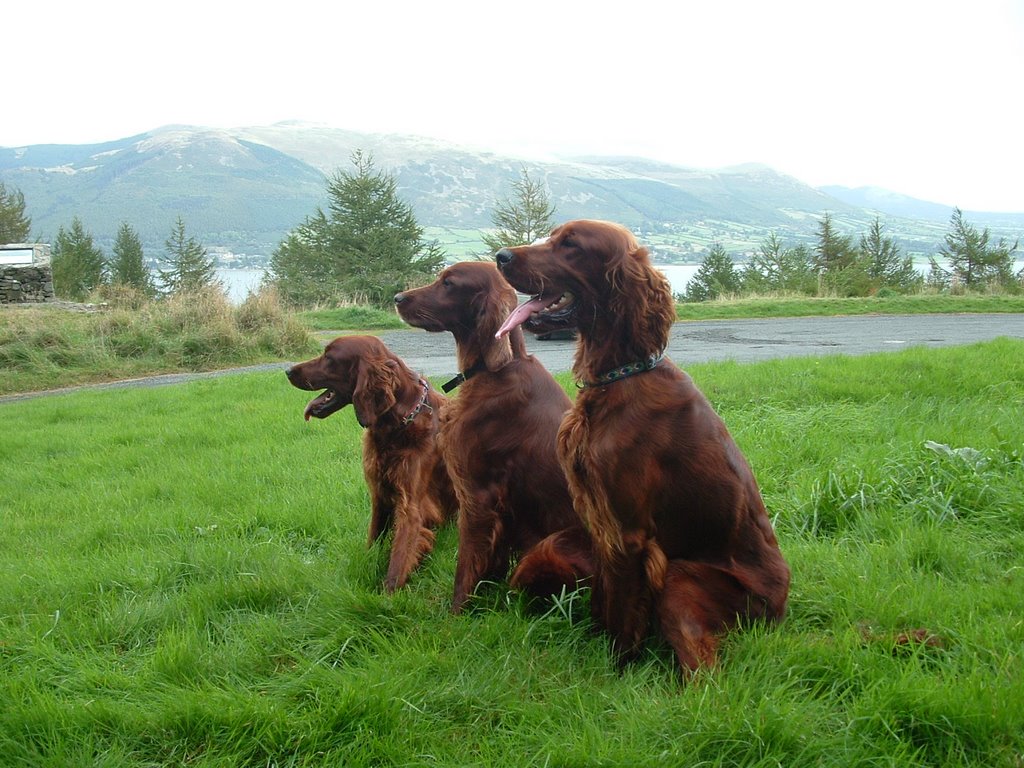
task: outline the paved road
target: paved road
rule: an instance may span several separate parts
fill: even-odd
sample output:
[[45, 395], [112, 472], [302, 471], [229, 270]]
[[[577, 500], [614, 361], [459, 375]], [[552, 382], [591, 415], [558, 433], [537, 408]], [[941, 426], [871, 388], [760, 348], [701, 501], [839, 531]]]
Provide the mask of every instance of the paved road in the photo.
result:
[[[1024, 339], [1024, 314], [971, 314], [957, 315], [859, 316], [680, 322], [673, 326], [667, 355], [681, 368], [694, 363], [721, 360], [748, 362], [780, 357], [841, 354], [853, 355], [896, 350], [918, 345], [936, 347], [970, 343], [1005, 336]], [[385, 343], [413, 369], [428, 376], [447, 376], [455, 373], [455, 346], [450, 334], [407, 329], [380, 333]], [[172, 374], [98, 385], [89, 388], [114, 388], [167, 385], [195, 379], [258, 371], [283, 370], [288, 364], [275, 363], [201, 374]], [[561, 372], [571, 369], [575, 341], [540, 341], [527, 333], [527, 347], [550, 371]], [[0, 397], [0, 403], [71, 391], [66, 389]]]
[[[1024, 339], [1024, 314], [973, 314], [959, 315], [858, 316], [679, 322], [673, 325], [668, 351], [669, 358], [682, 367], [695, 363], [723, 360], [750, 362], [782, 357], [841, 354], [853, 355], [896, 350], [918, 345], [933, 347], [970, 343], [1005, 336]], [[455, 346], [450, 334], [437, 334], [411, 329], [380, 334], [386, 344], [415, 370], [429, 376], [442, 376], [455, 372]], [[540, 341], [527, 333], [527, 349], [539, 358], [549, 370], [557, 372], [571, 369], [575, 341]]]

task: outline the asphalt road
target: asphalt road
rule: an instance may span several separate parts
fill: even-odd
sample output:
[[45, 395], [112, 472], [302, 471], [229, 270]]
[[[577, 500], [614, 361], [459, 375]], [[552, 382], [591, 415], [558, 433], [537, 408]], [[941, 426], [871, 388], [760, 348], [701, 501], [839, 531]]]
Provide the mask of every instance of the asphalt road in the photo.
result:
[[[892, 351], [914, 346], [942, 347], [988, 340], [1001, 336], [1024, 339], [1024, 314], [966, 314], [960, 315], [854, 316], [682, 322], [673, 325], [667, 354], [676, 364], [684, 368], [689, 364], [721, 360], [748, 362], [782, 357], [824, 355], [856, 355], [882, 351]], [[449, 333], [430, 333], [412, 328], [380, 333], [382, 340], [414, 370], [428, 376], [447, 376], [456, 373], [455, 342]], [[0, 397], [2, 403], [85, 388], [96, 389], [168, 385], [190, 380], [248, 372], [286, 369], [287, 363], [274, 363], [200, 374], [171, 374], [90, 386]], [[571, 369], [576, 342], [565, 340], [540, 341], [526, 333], [528, 349], [553, 373]]]
[[[892, 351], [914, 346], [938, 347], [977, 342], [1004, 336], [1024, 339], [1024, 314], [972, 314], [958, 315], [857, 316], [678, 322], [673, 325], [667, 355], [679, 366], [711, 361], [729, 360], [748, 362], [791, 356], [833, 355], [856, 355], [882, 351]], [[455, 373], [455, 347], [451, 335], [412, 329], [381, 333], [382, 340], [413, 369], [430, 377]], [[553, 373], [571, 369], [576, 342], [557, 340], [541, 341], [526, 333], [528, 349]]]

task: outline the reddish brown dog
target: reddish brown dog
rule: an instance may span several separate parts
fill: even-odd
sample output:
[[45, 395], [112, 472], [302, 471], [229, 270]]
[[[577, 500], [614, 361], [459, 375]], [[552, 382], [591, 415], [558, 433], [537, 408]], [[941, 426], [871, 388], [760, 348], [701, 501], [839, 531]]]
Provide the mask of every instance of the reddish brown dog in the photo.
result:
[[593, 570], [589, 539], [574, 511], [565, 478], [556, 456], [556, 437], [563, 415], [572, 405], [564, 391], [537, 359], [527, 354], [520, 329], [499, 340], [494, 335], [516, 303], [515, 293], [490, 262], [465, 262], [447, 267], [433, 284], [396, 294], [395, 301], [400, 315], [408, 324], [435, 332], [450, 331], [455, 337], [460, 374], [448, 384], [460, 387], [458, 395], [449, 400], [442, 417], [440, 442], [459, 503], [459, 542], [452, 611], [459, 612], [480, 581], [503, 579], [514, 556], [522, 556], [510, 583], [534, 594], [550, 594], [564, 587], [572, 589]]
[[539, 332], [575, 326], [580, 336], [573, 371], [583, 387], [559, 431], [558, 454], [569, 480], [574, 505], [590, 531], [598, 561], [591, 608], [623, 658], [636, 653], [648, 632], [653, 613], [685, 670], [714, 663], [721, 635], [736, 623], [750, 619], [778, 620], [784, 616], [790, 577], [750, 467], [725, 426], [693, 381], [664, 355], [675, 312], [669, 285], [628, 230], [613, 223], [583, 220], [562, 224], [543, 243], [500, 250], [495, 257], [502, 273], [516, 289], [535, 296], [509, 317], [500, 334], [512, 332], [520, 324]]
[[365, 428], [363, 443], [363, 469], [373, 505], [368, 539], [370, 546], [393, 527], [390, 559], [384, 586], [389, 593], [403, 586], [424, 555], [432, 550], [435, 538], [434, 529], [455, 514], [457, 503], [436, 439], [439, 426], [439, 411], [446, 400], [374, 336], [346, 336], [331, 341], [321, 356], [289, 368], [285, 373], [293, 386], [307, 391], [326, 390], [307, 404], [304, 417], [325, 418], [352, 403], [359, 424]]

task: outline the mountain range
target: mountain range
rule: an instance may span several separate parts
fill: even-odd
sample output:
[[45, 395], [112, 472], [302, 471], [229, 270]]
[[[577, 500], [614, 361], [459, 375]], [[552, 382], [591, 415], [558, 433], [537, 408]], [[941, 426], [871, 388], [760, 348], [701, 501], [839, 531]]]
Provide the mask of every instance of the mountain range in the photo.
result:
[[[721, 242], [735, 256], [752, 251], [773, 230], [785, 242], [812, 240], [821, 215], [828, 211], [839, 229], [859, 235], [877, 215], [908, 253], [934, 254], [945, 232], [953, 209], [875, 188], [812, 187], [766, 166], [753, 164], [719, 169], [695, 169], [636, 157], [562, 157], [543, 161], [522, 159], [415, 136], [359, 133], [315, 124], [290, 122], [226, 130], [192, 126], [166, 126], [138, 135], [90, 145], [34, 145], [0, 149], [0, 181], [22, 190], [37, 238], [47, 242], [77, 215], [99, 245], [109, 250], [120, 222], [128, 222], [139, 234], [147, 253], [160, 252], [179, 214], [189, 232], [215, 253], [247, 254], [258, 261], [266, 259], [285, 235], [326, 202], [326, 179], [335, 172], [352, 170], [351, 157], [356, 149], [371, 154], [378, 169], [394, 175], [400, 196], [412, 206], [420, 226], [456, 257], [480, 252], [479, 231], [490, 226], [495, 201], [508, 197], [523, 168], [546, 183], [559, 220], [583, 217], [616, 220], [636, 231], [662, 261], [697, 261], [713, 242]], [[1024, 214], [965, 213], [969, 221], [1013, 240], [1024, 230]]]

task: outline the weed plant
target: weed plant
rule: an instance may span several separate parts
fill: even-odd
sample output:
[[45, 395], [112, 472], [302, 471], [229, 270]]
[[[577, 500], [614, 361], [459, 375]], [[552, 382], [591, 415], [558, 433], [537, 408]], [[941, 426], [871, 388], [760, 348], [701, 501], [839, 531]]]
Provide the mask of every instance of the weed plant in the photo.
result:
[[121, 292], [100, 311], [76, 312], [41, 305], [32, 307], [6, 308], [0, 311], [0, 394], [46, 389], [158, 373], [207, 370], [306, 355], [318, 347], [305, 325], [283, 310], [274, 292], [251, 293], [241, 306], [232, 306], [221, 290], [209, 289], [152, 302], [138, 301], [138, 297]]
[[350, 408], [325, 421], [302, 421], [307, 394], [294, 390], [280, 373], [250, 374], [154, 389], [94, 391], [2, 404], [0, 566], [0, 763], [6, 766], [426, 766], [1020, 766], [1024, 760], [1024, 441], [1024, 342], [1000, 340], [967, 347], [910, 350], [855, 358], [829, 357], [694, 366], [689, 371], [718, 408], [756, 471], [793, 576], [789, 615], [777, 628], [754, 627], [728, 636], [718, 666], [682, 680], [668, 648], [654, 640], [639, 660], [619, 670], [589, 619], [587, 589], [531, 605], [499, 583], [484, 586], [465, 615], [449, 615], [457, 536], [448, 527], [407, 588], [390, 597], [381, 590], [387, 546], [365, 547], [369, 503], [360, 468], [360, 432]]

